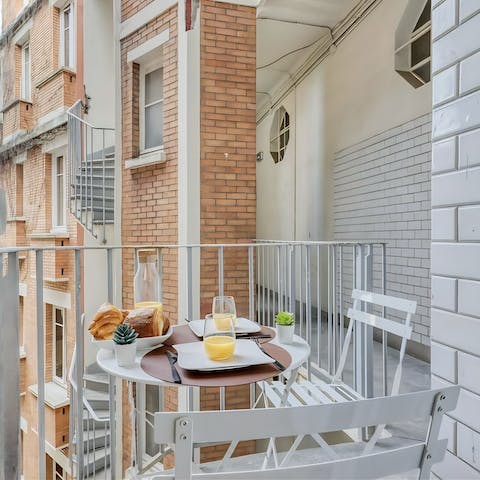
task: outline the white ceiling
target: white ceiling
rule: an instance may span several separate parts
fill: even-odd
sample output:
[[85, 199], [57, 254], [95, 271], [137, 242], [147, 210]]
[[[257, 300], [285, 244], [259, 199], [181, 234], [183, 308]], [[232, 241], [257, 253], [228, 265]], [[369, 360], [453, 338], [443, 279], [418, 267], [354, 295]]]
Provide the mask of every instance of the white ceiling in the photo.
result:
[[[269, 98], [267, 94], [272, 92], [279, 85], [289, 78], [290, 74], [294, 73], [319, 44], [319, 39], [330, 35], [329, 30], [320, 26], [333, 27], [346, 16], [349, 11], [354, 7], [358, 0], [265, 0], [260, 2], [257, 14], [257, 107], [261, 107]], [[286, 54], [285, 58], [275, 61]], [[265, 68], [258, 68], [273, 63]], [[298, 49], [296, 53], [288, 54]]]

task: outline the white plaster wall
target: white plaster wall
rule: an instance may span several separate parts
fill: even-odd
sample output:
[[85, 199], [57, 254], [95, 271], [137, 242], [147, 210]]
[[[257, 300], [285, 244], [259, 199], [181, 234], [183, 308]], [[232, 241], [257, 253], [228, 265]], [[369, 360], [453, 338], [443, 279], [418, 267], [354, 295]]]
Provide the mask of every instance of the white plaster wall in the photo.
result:
[[[431, 111], [431, 88], [430, 84], [415, 90], [394, 71], [394, 33], [408, 0], [384, 0], [337, 48], [327, 59], [315, 68], [282, 102], [291, 115], [293, 129], [285, 159], [275, 166], [269, 154], [268, 143], [272, 115], [266, 116], [258, 126], [257, 135], [257, 151], [264, 151], [264, 161], [257, 163], [257, 238], [306, 239], [330, 240], [333, 236], [331, 209], [332, 185], [330, 172], [334, 153], [384, 131], [416, 118]], [[295, 190], [296, 206], [292, 205], [286, 194], [274, 190], [295, 185], [294, 176], [297, 177]]]
[[[97, 127], [106, 127], [111, 128], [115, 126], [115, 108], [114, 51], [113, 11], [113, 2], [102, 0], [100, 1], [88, 1], [84, 3], [84, 72], [86, 93], [91, 97], [88, 114], [86, 118], [88, 122]], [[99, 306], [107, 300], [107, 267], [105, 251], [97, 250], [89, 250], [84, 257], [84, 308], [86, 317], [85, 324], [85, 364], [93, 363], [96, 351], [90, 340], [90, 335], [87, 330], [89, 324]], [[85, 246], [101, 246], [101, 234], [97, 240], [85, 230]], [[121, 268], [120, 255], [114, 254], [114, 284]], [[120, 244], [120, 240], [113, 238], [113, 226], [107, 226], [107, 237], [110, 244]], [[107, 134], [106, 138], [107, 146], [114, 143], [114, 132]], [[102, 148], [102, 137], [98, 134], [94, 139], [98, 149]], [[115, 284], [113, 292], [118, 292], [120, 286]], [[116, 300], [116, 304], [121, 306], [121, 300]]]
[[[275, 166], [269, 152], [269, 138], [273, 112], [259, 123], [257, 131], [257, 152], [264, 151], [264, 161], [257, 163], [257, 237], [268, 239], [323, 240], [364, 240], [367, 236], [358, 222], [344, 225], [342, 229], [335, 228], [338, 219], [335, 213], [334, 176], [335, 159], [354, 146], [374, 141], [376, 136], [384, 136], [390, 131], [395, 131], [431, 112], [431, 84], [415, 89], [394, 71], [394, 36], [408, 0], [384, 0], [333, 52], [296, 86], [281, 103], [291, 115], [292, 132], [285, 159]], [[422, 249], [417, 259], [413, 244], [405, 255], [413, 256], [412, 265], [406, 261], [391, 267], [388, 278], [391, 285], [404, 283], [395, 272], [406, 275], [406, 270], [419, 264], [426, 271], [421, 280], [428, 283], [429, 258], [424, 256]], [[422, 299], [414, 339], [427, 345], [429, 338], [428, 285], [420, 285]], [[386, 238], [380, 226], [371, 228], [372, 234], [367, 237], [373, 240], [392, 240], [394, 247], [403, 248], [407, 241], [400, 230]], [[429, 218], [424, 218], [425, 222], [419, 225], [418, 239], [429, 244]], [[417, 141], [405, 136], [396, 138], [394, 143], [406, 142], [398, 148], [405, 151]], [[420, 164], [420, 159], [411, 160], [420, 153], [430, 155], [427, 151], [413, 151], [404, 160], [407, 165]], [[405, 196], [399, 191], [396, 200], [400, 209], [406, 208], [403, 203], [408, 192], [410, 185], [403, 185]], [[415, 298], [414, 294], [393, 288], [391, 293]], [[428, 190], [422, 210], [430, 212]], [[376, 191], [374, 186], [368, 189], [373, 199]], [[369, 216], [373, 213], [366, 209], [360, 214]], [[427, 134], [430, 128], [426, 125], [421, 134]], [[384, 208], [381, 198], [375, 207]], [[326, 274], [326, 265], [323, 265], [323, 279]], [[312, 273], [316, 274], [316, 266], [312, 265]], [[394, 212], [396, 205], [389, 205]], [[378, 222], [391, 221], [384, 218]], [[345, 178], [351, 174], [346, 170]], [[390, 215], [386, 209], [384, 217]], [[424, 249], [428, 254], [428, 245]]]
[[84, 69], [85, 87], [87, 94], [91, 97], [88, 121], [95, 126], [113, 128], [115, 123], [114, 110], [114, 46], [113, 13], [113, 2], [102, 0], [98, 1], [84, 1]]
[[295, 165], [296, 161], [295, 148], [295, 95], [292, 94], [285, 98], [282, 104], [289, 113], [292, 124], [289, 143], [285, 155], [284, 160], [275, 165], [269, 151], [270, 129], [273, 115], [269, 115], [257, 128], [257, 151], [265, 153], [262, 161], [257, 163], [257, 239], [286, 239], [291, 240], [295, 239], [294, 224], [295, 198]]

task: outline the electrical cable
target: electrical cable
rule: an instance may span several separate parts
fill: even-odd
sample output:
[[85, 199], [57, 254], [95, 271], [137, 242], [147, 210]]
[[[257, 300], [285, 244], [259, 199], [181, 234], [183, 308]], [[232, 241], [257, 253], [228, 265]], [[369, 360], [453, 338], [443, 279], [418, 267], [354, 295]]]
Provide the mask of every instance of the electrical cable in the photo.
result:
[[320, 38], [311, 43], [296, 49], [287, 53], [267, 64], [260, 66], [256, 67], [256, 70], [259, 70], [267, 68], [271, 66], [285, 58], [295, 53], [302, 51], [311, 47], [320, 41], [324, 37], [320, 37]]

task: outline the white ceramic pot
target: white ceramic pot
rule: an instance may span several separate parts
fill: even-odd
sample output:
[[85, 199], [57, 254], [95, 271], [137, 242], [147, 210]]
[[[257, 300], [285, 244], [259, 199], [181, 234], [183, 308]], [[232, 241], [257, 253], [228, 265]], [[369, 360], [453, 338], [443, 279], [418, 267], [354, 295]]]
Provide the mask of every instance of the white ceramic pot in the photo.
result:
[[136, 349], [136, 342], [126, 345], [122, 345], [114, 344], [114, 346], [117, 363], [120, 366], [129, 366], [133, 365], [135, 361]]
[[284, 344], [290, 344], [293, 342], [293, 338], [295, 325], [282, 325], [276, 324], [278, 339], [279, 343]]

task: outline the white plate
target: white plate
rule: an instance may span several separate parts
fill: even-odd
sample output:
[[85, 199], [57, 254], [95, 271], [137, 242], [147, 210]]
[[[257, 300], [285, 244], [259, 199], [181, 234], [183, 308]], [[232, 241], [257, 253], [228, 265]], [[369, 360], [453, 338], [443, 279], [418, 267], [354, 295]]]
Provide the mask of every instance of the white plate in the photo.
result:
[[[255, 333], [261, 331], [261, 326], [258, 324], [247, 319], [242, 317], [237, 317], [237, 324], [235, 328], [236, 333], [244, 334]], [[188, 323], [189, 326], [195, 335], [199, 337], [203, 337], [204, 331], [204, 320], [193, 320]]]
[[203, 342], [196, 342], [174, 345], [178, 353], [178, 365], [182, 368], [188, 370], [200, 370], [204, 371], [240, 368], [256, 365], [274, 363], [273, 359], [263, 353], [256, 343], [250, 340], [241, 339], [236, 341], [235, 350], [233, 355], [230, 359], [221, 361], [214, 361], [209, 359], [205, 352]]
[[[137, 344], [137, 350], [142, 350], [162, 345], [172, 334], [174, 329], [170, 326], [166, 334], [161, 336], [155, 336], [149, 337], [137, 338], [136, 342]], [[91, 341], [98, 349], [103, 348], [112, 351], [114, 350], [114, 344], [113, 340], [97, 340], [91, 335]]]

